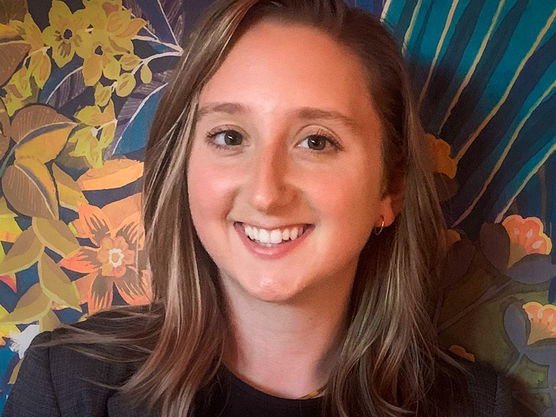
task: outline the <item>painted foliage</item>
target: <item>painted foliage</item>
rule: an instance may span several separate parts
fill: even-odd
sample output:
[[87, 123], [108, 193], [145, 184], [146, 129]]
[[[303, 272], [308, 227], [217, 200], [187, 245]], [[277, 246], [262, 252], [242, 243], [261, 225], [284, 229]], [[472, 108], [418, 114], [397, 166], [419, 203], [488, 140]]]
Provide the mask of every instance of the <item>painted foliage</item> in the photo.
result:
[[[56, 327], [61, 322], [75, 322], [112, 304], [148, 304], [151, 295], [139, 212], [143, 151], [154, 110], [180, 54], [187, 29], [207, 2], [180, 2], [169, 0], [0, 0], [0, 158], [0, 374], [1, 401], [6, 399], [26, 349], [36, 333]], [[436, 314], [444, 346], [470, 359], [490, 362], [513, 378], [522, 416], [556, 416], [556, 269], [551, 239], [556, 215], [554, 195], [556, 126], [551, 120], [555, 113], [555, 1], [540, 2], [532, 0], [350, 1], [369, 10], [387, 23], [404, 48], [416, 93], [422, 104], [422, 115], [449, 230], [450, 251], [444, 266], [443, 296]]]

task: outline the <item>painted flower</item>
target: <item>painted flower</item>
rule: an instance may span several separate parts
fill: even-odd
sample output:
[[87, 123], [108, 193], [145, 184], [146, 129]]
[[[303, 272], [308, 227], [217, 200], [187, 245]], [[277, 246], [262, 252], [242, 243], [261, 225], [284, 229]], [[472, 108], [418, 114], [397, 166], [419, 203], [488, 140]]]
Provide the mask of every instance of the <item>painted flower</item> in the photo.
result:
[[[121, 66], [116, 57], [117, 52], [110, 48], [108, 42], [95, 36], [92, 42], [91, 48], [87, 51], [84, 57], [84, 62], [82, 71], [85, 83], [88, 86], [93, 86], [99, 81], [102, 75], [109, 79], [113, 80], [117, 79], [120, 74]], [[97, 33], [95, 29], [95, 35]]]
[[35, 80], [38, 86], [42, 88], [49, 77], [51, 72], [51, 61], [47, 53], [48, 47], [44, 46], [42, 34], [39, 28], [34, 21], [31, 15], [27, 13], [22, 22], [15, 20], [10, 21], [10, 25], [15, 28], [22, 39], [29, 43], [30, 47], [29, 56], [29, 63], [28, 67], [30, 74]]
[[543, 305], [537, 302], [529, 302], [524, 304], [522, 308], [526, 312], [531, 324], [531, 328], [528, 339], [527, 344], [530, 345], [540, 340], [556, 337], [556, 306], [551, 304]]
[[49, 15], [50, 26], [44, 29], [43, 34], [43, 39], [46, 44], [52, 48], [52, 57], [58, 66], [61, 67], [70, 62], [76, 53], [82, 57], [91, 49], [91, 40], [90, 35], [87, 30], [89, 25], [83, 10], [78, 10], [73, 14], [65, 3], [59, 0], [53, 0]]
[[450, 247], [454, 244], [462, 239], [460, 234], [457, 230], [453, 229], [448, 229], [445, 231], [445, 235], [446, 245], [448, 248]]
[[97, 254], [97, 258], [101, 264], [101, 275], [119, 278], [124, 275], [129, 265], [133, 265], [135, 261], [134, 257], [135, 253], [130, 249], [126, 240], [120, 236], [116, 236], [115, 238], [107, 237], [103, 238], [100, 243], [100, 247]]
[[98, 82], [102, 74], [110, 80], [116, 80], [120, 76], [121, 66], [117, 56], [132, 54], [134, 49], [132, 39], [147, 22], [142, 19], [133, 17], [130, 10], [121, 7], [121, 4], [107, 1], [90, 1], [85, 3], [85, 8], [83, 12], [93, 27], [91, 32], [92, 44], [84, 58], [83, 73], [85, 84], [91, 86]]
[[474, 354], [468, 352], [464, 347], [457, 345], [451, 345], [448, 349], [449, 351], [458, 356], [473, 362], [477, 361]]
[[40, 333], [40, 329], [39, 325], [28, 325], [23, 331], [19, 332], [11, 332], [10, 335], [11, 341], [9, 347], [12, 351], [17, 353], [20, 359], [23, 359], [25, 353], [31, 343], [35, 337]]
[[510, 267], [525, 256], [532, 253], [545, 254], [550, 254], [552, 247], [552, 243], [550, 238], [543, 232], [544, 226], [540, 219], [533, 217], [524, 218], [519, 215], [510, 215], [504, 219], [502, 223], [510, 239], [510, 251], [508, 267]]
[[108, 16], [112, 12], [121, 10], [123, 6], [122, 0], [83, 0], [83, 4], [87, 7], [92, 5], [101, 7], [105, 12]]
[[12, 20], [8, 23], [11, 27], [15, 28], [19, 36], [24, 40], [29, 43], [31, 48], [29, 52], [33, 52], [40, 49], [44, 47], [42, 36], [40, 29], [36, 24], [31, 16], [28, 12], [25, 16], [23, 21], [16, 20]]
[[438, 138], [431, 134], [425, 134], [426, 138], [428, 142], [434, 163], [434, 171], [440, 173], [444, 174], [453, 180], [457, 170], [457, 163], [451, 156], [451, 146], [443, 140]]
[[[137, 198], [133, 196], [108, 205], [102, 208], [86, 204], [81, 206], [79, 210], [79, 218], [73, 222], [78, 237], [89, 238], [94, 246], [90, 247], [83, 246], [75, 255], [60, 261], [60, 265], [70, 270], [88, 274], [75, 281], [81, 297], [81, 302], [88, 302], [89, 314], [112, 306], [114, 286], [126, 303], [131, 304], [146, 304], [150, 302], [151, 296], [149, 277], [145, 270], [143, 250], [144, 240], [144, 234], [141, 226]], [[122, 219], [122, 213], [128, 213], [127, 217]]]

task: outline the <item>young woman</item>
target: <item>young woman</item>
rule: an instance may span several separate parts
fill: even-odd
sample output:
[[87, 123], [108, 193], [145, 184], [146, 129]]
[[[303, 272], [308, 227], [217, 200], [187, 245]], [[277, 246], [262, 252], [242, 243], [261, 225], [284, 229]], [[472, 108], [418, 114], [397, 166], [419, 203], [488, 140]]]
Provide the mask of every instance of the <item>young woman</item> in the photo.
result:
[[510, 416], [507, 383], [487, 368], [458, 362], [439, 350], [431, 317], [436, 264], [442, 251], [442, 218], [429, 169], [426, 147], [400, 52], [393, 39], [375, 18], [338, 0], [234, 0], [219, 3], [209, 11], [189, 40], [188, 47], [156, 115], [146, 153], [144, 187], [144, 215], [148, 253], [155, 294], [153, 304], [144, 308], [120, 308], [93, 316], [85, 322], [40, 335], [29, 350], [5, 410], [4, 417], [43, 416], [377, 416]]

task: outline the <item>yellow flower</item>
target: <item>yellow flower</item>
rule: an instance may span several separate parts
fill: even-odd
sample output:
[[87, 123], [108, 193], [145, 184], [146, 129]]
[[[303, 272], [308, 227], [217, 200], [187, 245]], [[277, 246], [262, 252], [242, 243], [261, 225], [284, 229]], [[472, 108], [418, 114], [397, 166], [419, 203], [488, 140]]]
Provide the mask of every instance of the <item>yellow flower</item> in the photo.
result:
[[79, 10], [73, 14], [65, 3], [59, 0], [53, 0], [52, 6], [49, 12], [49, 20], [51, 25], [46, 28], [43, 32], [43, 39], [46, 44], [52, 47], [52, 57], [58, 66], [61, 67], [68, 63], [73, 57], [75, 53], [82, 57], [90, 50], [91, 41], [90, 36], [87, 31], [88, 23], [84, 14], [84, 10]]
[[531, 323], [531, 328], [527, 343], [529, 345], [530, 345], [540, 340], [556, 337], [556, 306], [551, 304], [543, 305], [537, 302], [530, 302], [523, 305], [522, 309], [526, 312]]
[[43, 41], [41, 31], [34, 21], [31, 15], [28, 12], [25, 16], [23, 21], [11, 20], [9, 24], [25, 42], [29, 43], [30, 47], [29, 56], [29, 65], [28, 63], [29, 76], [34, 78], [38, 86], [42, 88], [49, 77], [51, 72], [51, 62], [50, 58], [47, 54], [48, 47], [45, 47]]
[[123, 6], [122, 4], [122, 0], [84, 0], [83, 3], [86, 7], [91, 6], [97, 6], [101, 8], [105, 11], [106, 15], [108, 15], [113, 12], [121, 10]]
[[19, 36], [24, 40], [30, 44], [31, 48], [30, 52], [36, 51], [44, 47], [41, 31], [40, 30], [29, 13], [27, 13], [24, 18], [23, 22], [16, 20], [12, 20], [8, 23], [14, 28], [15, 28]]
[[509, 267], [527, 255], [532, 253], [545, 254], [550, 254], [552, 247], [552, 243], [550, 238], [543, 232], [544, 226], [540, 219], [533, 217], [523, 218], [519, 215], [510, 215], [503, 220], [502, 224], [506, 231], [510, 239], [510, 252], [508, 266]]
[[134, 46], [131, 40], [146, 23], [143, 19], [133, 17], [130, 10], [122, 8], [120, 2], [100, 1], [87, 1], [83, 12], [92, 26], [91, 36], [93, 41], [91, 47], [84, 57], [83, 73], [86, 85], [93, 86], [103, 74], [108, 79], [115, 80], [120, 76], [121, 65], [116, 56], [133, 55]]
[[93, 86], [98, 82], [103, 74], [107, 78], [113, 80], [117, 79], [120, 74], [121, 68], [120, 64], [115, 56], [115, 52], [108, 47], [108, 42], [98, 38], [97, 33], [94, 37], [92, 44], [92, 48], [87, 52], [84, 58], [84, 62], [82, 71], [85, 83], [88, 86]]
[[441, 139], [437, 138], [431, 134], [426, 134], [425, 136], [428, 142], [434, 163], [434, 171], [445, 175], [452, 179], [455, 177], [457, 169], [457, 165], [454, 159], [450, 158], [451, 150], [450, 144]]

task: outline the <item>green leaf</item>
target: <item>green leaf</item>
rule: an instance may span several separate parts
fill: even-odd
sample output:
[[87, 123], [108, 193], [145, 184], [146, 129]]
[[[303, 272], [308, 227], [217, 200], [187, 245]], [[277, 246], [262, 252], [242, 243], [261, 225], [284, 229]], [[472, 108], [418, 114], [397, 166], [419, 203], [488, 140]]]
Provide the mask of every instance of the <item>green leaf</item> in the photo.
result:
[[39, 283], [36, 283], [29, 288], [25, 294], [21, 297], [13, 311], [0, 319], [0, 323], [7, 324], [19, 324], [30, 323], [38, 320], [46, 314], [50, 310], [51, 304], [50, 298], [44, 294]]
[[60, 268], [47, 254], [43, 253], [38, 264], [38, 273], [41, 286], [45, 294], [52, 300], [62, 305], [66, 305], [74, 308], [80, 310], [80, 301], [78, 292], [76, 286]]
[[32, 228], [30, 228], [22, 232], [0, 264], [0, 275], [5, 275], [27, 269], [37, 261], [43, 251], [44, 247], [35, 234]]
[[58, 218], [58, 204], [54, 182], [50, 173], [44, 164], [32, 158], [26, 158], [16, 161], [13, 166], [8, 166], [2, 178], [2, 187], [6, 198], [11, 205], [21, 214], [31, 217]]
[[63, 257], [67, 257], [73, 252], [79, 249], [79, 244], [77, 240], [69, 229], [67, 224], [60, 220], [41, 218], [33, 218], [32, 226], [37, 236], [43, 245], [53, 250]]

